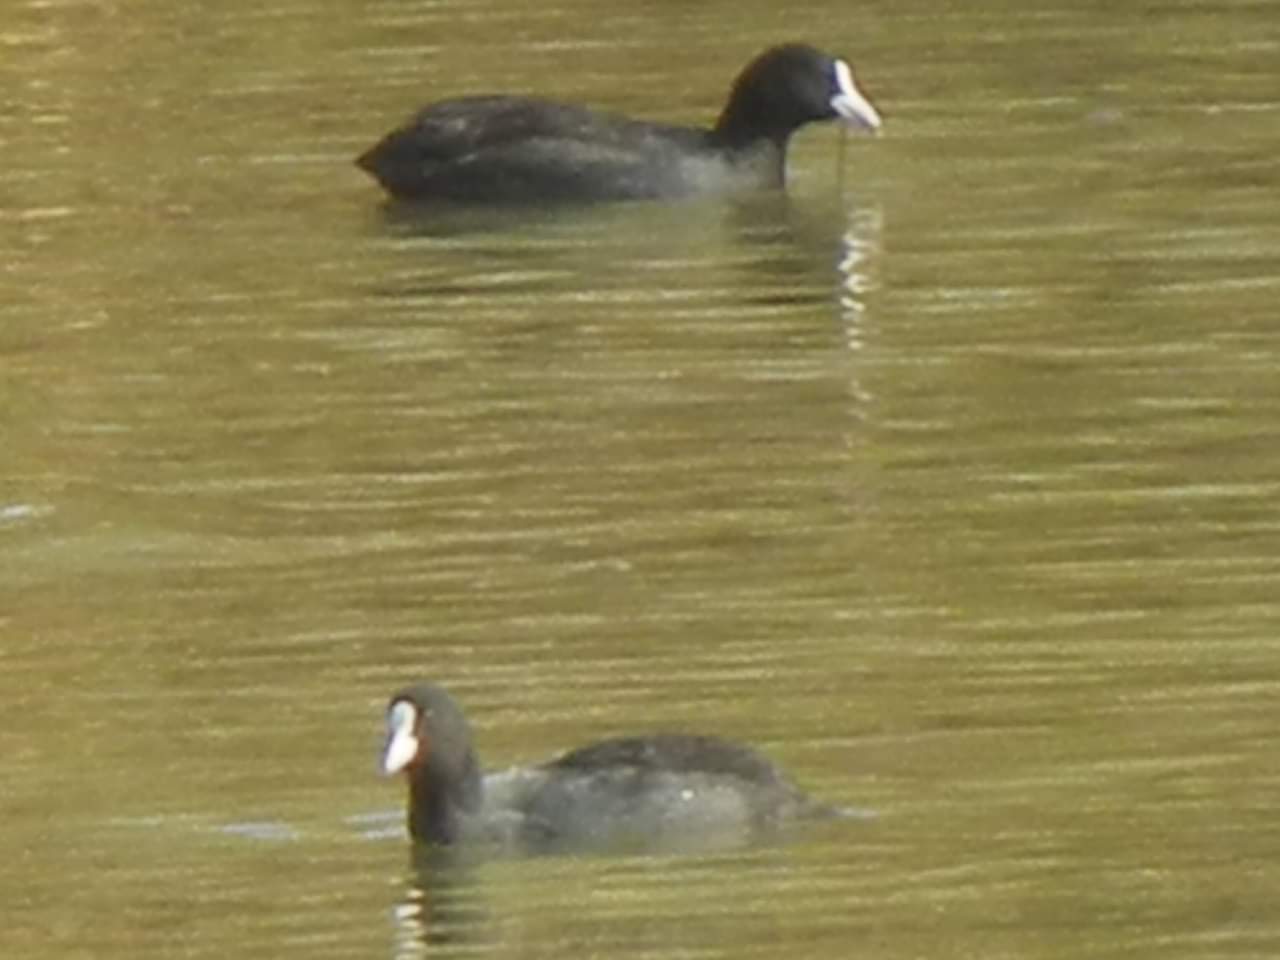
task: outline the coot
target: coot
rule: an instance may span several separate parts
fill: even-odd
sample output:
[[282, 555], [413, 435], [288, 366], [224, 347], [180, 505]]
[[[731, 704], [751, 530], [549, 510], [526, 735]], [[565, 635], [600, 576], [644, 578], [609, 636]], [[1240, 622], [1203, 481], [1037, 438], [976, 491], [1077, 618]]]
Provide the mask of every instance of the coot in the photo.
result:
[[656, 124], [558, 102], [519, 96], [479, 96], [448, 100], [428, 106], [359, 157], [356, 162], [396, 198], [498, 203], [587, 201], [688, 196], [752, 188], [779, 187], [784, 183], [786, 150], [790, 136], [806, 123], [835, 119], [874, 132], [882, 125], [878, 112], [857, 87], [849, 64], [804, 44], [787, 44], [766, 50], [746, 66], [735, 81], [717, 123], [710, 129]]
[[387, 776], [405, 771], [409, 784], [409, 831], [416, 842], [444, 847], [485, 842], [524, 852], [595, 849], [683, 849], [734, 845], [773, 832], [793, 820], [842, 816], [853, 812], [811, 800], [765, 757], [743, 745], [710, 736], [671, 734], [603, 740], [574, 750], [541, 765], [482, 775], [467, 720], [454, 699], [438, 685], [422, 682], [399, 691], [389, 701], [382, 769]]

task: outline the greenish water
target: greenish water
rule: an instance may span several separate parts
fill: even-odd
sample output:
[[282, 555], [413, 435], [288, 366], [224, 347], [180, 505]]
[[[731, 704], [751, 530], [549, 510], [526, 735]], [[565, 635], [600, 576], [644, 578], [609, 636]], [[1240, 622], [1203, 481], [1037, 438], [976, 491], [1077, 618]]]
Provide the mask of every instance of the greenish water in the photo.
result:
[[[0, 31], [0, 144], [0, 817], [0, 952], [6, 957], [493, 955], [1274, 958], [1280, 950], [1275, 734], [1280, 682], [1280, 325], [1280, 137], [1275, 10], [1261, 3], [941, 5], [921, 2], [775, 5], [293, 3], [10, 5]], [[532, 90], [671, 121], [712, 118], [737, 67], [763, 46], [794, 36], [848, 55], [887, 123], [875, 142], [812, 129], [796, 143], [790, 199], [638, 206], [425, 224], [390, 217], [350, 158], [426, 99], [485, 90]], [[595, 736], [664, 727], [716, 732], [756, 742], [821, 797], [878, 810], [876, 822], [832, 825], [784, 846], [703, 857], [534, 860], [417, 875], [393, 829], [402, 791], [374, 776], [383, 697], [418, 675], [446, 682], [470, 709], [484, 755], [495, 765], [538, 759]]]

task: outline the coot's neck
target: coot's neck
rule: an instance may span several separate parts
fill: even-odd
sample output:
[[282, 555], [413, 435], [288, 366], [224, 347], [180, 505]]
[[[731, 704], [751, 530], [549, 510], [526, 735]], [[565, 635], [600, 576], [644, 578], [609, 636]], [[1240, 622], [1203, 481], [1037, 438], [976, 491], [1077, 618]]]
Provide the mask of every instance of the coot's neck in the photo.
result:
[[785, 182], [786, 151], [794, 126], [781, 126], [761, 108], [754, 98], [735, 91], [710, 134], [711, 140], [716, 146], [729, 153], [737, 165], [756, 169], [757, 182], [770, 182], [779, 187]]
[[709, 132], [708, 141], [743, 179], [743, 183], [757, 186], [769, 184], [780, 188], [785, 182], [788, 133], [775, 137], [746, 134], [732, 128], [723, 129], [721, 124]]
[[780, 126], [750, 109], [751, 104], [739, 104], [736, 98], [725, 107], [712, 132], [712, 136], [720, 145], [737, 150], [768, 144], [780, 154], [785, 154], [789, 140], [795, 128]]
[[409, 819], [410, 833], [417, 842], [440, 845], [450, 845], [458, 842], [464, 832], [468, 819], [478, 813], [482, 802], [482, 780], [473, 755], [469, 753], [461, 767], [442, 772], [428, 764], [413, 770], [410, 780]]

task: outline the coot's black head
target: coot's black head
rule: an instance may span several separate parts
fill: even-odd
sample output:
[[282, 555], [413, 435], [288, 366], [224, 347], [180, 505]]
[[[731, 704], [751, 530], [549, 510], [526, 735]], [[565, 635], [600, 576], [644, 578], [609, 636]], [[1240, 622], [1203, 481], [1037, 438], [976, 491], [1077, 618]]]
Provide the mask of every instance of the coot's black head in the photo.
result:
[[441, 688], [432, 684], [422, 683], [402, 689], [391, 698], [386, 713], [387, 736], [382, 758], [382, 770], [387, 776], [405, 771], [410, 783], [410, 826], [414, 836], [425, 841], [451, 842], [461, 815], [478, 810], [482, 799], [479, 765], [473, 749], [469, 724], [457, 703]]
[[730, 145], [742, 146], [759, 139], [768, 139], [782, 145], [797, 128], [811, 122], [838, 119], [858, 128], [878, 131], [882, 123], [879, 113], [858, 88], [848, 63], [804, 44], [788, 44], [768, 49], [747, 65], [734, 82], [729, 100], [716, 125], [716, 133]]

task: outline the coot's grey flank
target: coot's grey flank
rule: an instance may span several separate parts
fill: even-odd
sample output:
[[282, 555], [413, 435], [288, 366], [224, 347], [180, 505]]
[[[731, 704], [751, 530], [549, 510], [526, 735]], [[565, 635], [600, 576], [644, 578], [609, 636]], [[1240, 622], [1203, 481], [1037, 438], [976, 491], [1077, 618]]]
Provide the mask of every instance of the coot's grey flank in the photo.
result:
[[767, 49], [747, 65], [733, 83], [727, 103], [713, 128], [699, 128], [650, 123], [560, 102], [520, 96], [494, 95], [445, 100], [426, 107], [359, 157], [356, 163], [378, 180], [387, 192], [396, 198], [480, 203], [552, 202], [677, 197], [783, 185], [788, 138], [803, 124], [834, 119], [861, 129], [879, 131], [881, 115], [857, 87], [850, 64], [804, 44], [788, 44]]
[[674, 849], [739, 843], [773, 831], [793, 820], [839, 816], [851, 812], [812, 800], [767, 759], [747, 746], [714, 737], [674, 734], [604, 740], [576, 749], [541, 765], [484, 775], [481, 771], [466, 718], [453, 698], [439, 686], [422, 682], [397, 692], [389, 702], [382, 770], [387, 775], [405, 772], [409, 785], [409, 831], [416, 842], [444, 847], [485, 842], [522, 852], [611, 848]]

